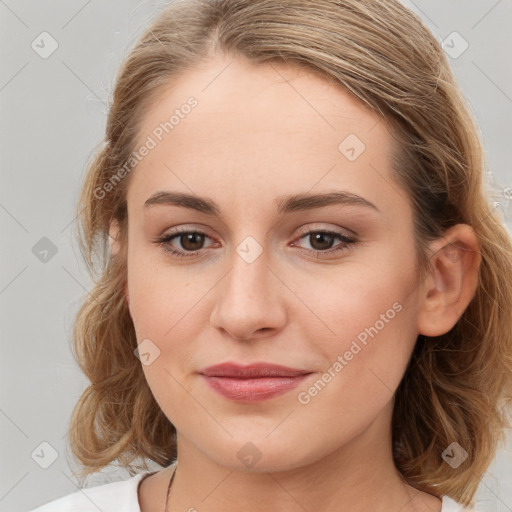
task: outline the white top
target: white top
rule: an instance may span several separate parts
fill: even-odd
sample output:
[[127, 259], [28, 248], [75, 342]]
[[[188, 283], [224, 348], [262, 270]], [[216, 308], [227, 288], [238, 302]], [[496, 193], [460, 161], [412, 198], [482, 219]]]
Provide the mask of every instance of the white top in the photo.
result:
[[[138, 474], [126, 480], [109, 483], [93, 487], [83, 489], [79, 491], [49, 502], [29, 512], [98, 512], [99, 509], [103, 512], [141, 512], [138, 497], [138, 485], [144, 476], [155, 473], [155, 471]], [[441, 512], [475, 512], [465, 508], [447, 496], [442, 496], [442, 508]]]

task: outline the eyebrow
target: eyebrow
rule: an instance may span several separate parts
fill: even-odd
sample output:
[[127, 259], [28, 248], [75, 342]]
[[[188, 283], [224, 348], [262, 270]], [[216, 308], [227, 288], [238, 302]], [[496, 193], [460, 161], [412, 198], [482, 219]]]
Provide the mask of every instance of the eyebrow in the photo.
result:
[[[322, 194], [300, 194], [288, 196], [281, 196], [275, 199], [275, 203], [278, 213], [282, 214], [319, 208], [334, 205], [352, 205], [365, 207], [380, 211], [374, 204], [360, 196], [346, 191], [338, 191]], [[220, 209], [213, 200], [181, 192], [159, 191], [150, 196], [145, 202], [145, 207], [150, 207], [156, 205], [171, 205], [178, 206], [198, 211], [213, 216], [220, 216]]]

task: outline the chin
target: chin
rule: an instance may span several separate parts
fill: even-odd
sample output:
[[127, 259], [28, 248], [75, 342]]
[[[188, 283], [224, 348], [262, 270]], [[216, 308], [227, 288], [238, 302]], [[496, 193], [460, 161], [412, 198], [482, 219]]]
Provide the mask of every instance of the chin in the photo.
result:
[[298, 433], [294, 434], [283, 430], [280, 436], [276, 431], [268, 435], [273, 429], [267, 429], [256, 434], [254, 430], [249, 432], [241, 429], [236, 433], [230, 430], [234, 437], [223, 436], [222, 440], [210, 438], [202, 440], [203, 446], [196, 444], [205, 455], [216, 464], [237, 472], [260, 473], [266, 472], [275, 473], [293, 470], [314, 463], [335, 449], [329, 445], [317, 446], [311, 435], [305, 440], [303, 434]]

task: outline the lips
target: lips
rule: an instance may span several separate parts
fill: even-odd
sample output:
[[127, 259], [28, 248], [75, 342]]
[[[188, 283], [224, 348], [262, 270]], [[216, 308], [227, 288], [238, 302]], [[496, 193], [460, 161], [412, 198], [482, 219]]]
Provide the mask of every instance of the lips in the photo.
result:
[[251, 402], [265, 400], [282, 394], [298, 386], [311, 372], [305, 370], [267, 363], [258, 363], [247, 365], [242, 365], [235, 363], [227, 362], [205, 368], [200, 373], [212, 390], [229, 399], [238, 401]]
[[211, 377], [227, 377], [245, 379], [268, 377], [294, 377], [312, 372], [304, 370], [296, 369], [284, 366], [265, 363], [256, 363], [248, 365], [241, 365], [234, 363], [223, 363], [206, 368], [199, 373]]

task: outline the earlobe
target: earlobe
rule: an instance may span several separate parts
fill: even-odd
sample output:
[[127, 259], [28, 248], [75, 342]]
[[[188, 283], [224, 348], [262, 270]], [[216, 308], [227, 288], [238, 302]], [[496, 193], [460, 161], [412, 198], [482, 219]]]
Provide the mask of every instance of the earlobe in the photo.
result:
[[478, 284], [478, 272], [481, 261], [478, 241], [473, 228], [464, 224], [459, 224], [447, 230], [442, 237], [432, 242], [430, 246], [431, 252], [430, 262], [431, 270], [422, 284], [421, 301], [418, 318], [418, 333], [430, 337], [439, 336], [449, 331], [457, 322], [473, 298]]

